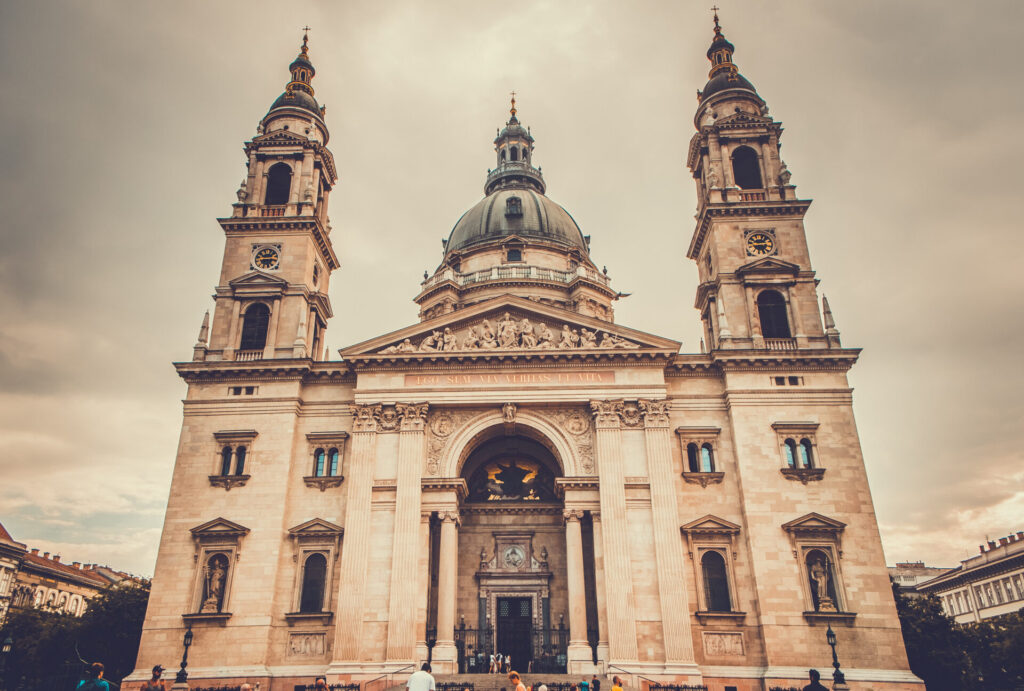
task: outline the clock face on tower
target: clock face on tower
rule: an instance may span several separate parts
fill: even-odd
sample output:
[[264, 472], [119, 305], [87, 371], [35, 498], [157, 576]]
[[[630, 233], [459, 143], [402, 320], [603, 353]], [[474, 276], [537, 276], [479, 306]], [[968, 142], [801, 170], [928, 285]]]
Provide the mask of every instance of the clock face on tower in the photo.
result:
[[747, 237], [746, 246], [748, 255], [755, 256], [764, 256], [772, 254], [775, 249], [775, 239], [770, 235], [763, 232], [756, 232], [751, 234]]
[[280, 256], [278, 250], [273, 247], [262, 247], [257, 250], [253, 257], [253, 264], [257, 269], [270, 270], [278, 268], [280, 261]]

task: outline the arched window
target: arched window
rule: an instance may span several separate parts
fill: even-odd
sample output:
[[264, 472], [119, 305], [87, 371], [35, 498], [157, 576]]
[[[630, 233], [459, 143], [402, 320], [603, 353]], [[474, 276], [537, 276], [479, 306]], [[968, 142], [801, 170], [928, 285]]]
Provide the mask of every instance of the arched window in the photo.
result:
[[221, 453], [221, 475], [229, 475], [231, 471], [231, 463], [233, 452], [231, 446], [224, 446]]
[[511, 146], [511, 158], [510, 160], [514, 162], [519, 160], [518, 159], [518, 148], [513, 146], [512, 148]]
[[809, 439], [804, 438], [800, 441], [799, 448], [799, 454], [802, 467], [807, 468], [814, 468], [813, 459], [812, 445]]
[[267, 176], [267, 185], [265, 199], [265, 205], [283, 205], [288, 203], [291, 187], [292, 169], [285, 163], [280, 162], [273, 165], [269, 170]]
[[740, 146], [732, 154], [733, 172], [736, 185], [743, 189], [759, 189], [763, 187], [760, 170], [760, 166], [756, 152], [752, 148], [745, 146]]
[[716, 612], [726, 612], [731, 611], [731, 603], [725, 561], [721, 554], [716, 551], [706, 551], [701, 558], [706, 604], [707, 611]]
[[792, 337], [789, 326], [785, 301], [783, 297], [777, 290], [764, 290], [757, 296], [758, 313], [763, 337], [771, 339], [787, 339]]
[[793, 439], [785, 439], [785, 451], [787, 467], [794, 468], [796, 467], [796, 460], [797, 456], [796, 443]]
[[700, 472], [699, 450], [697, 443], [689, 443], [687, 446], [687, 459], [689, 472]]
[[328, 473], [331, 476], [335, 476], [338, 474], [340, 454], [338, 448], [331, 448], [328, 453], [329, 466]]
[[300, 601], [300, 612], [309, 613], [322, 611], [323, 606], [326, 572], [326, 559], [323, 554], [315, 553], [306, 558], [304, 565]]
[[270, 312], [269, 308], [265, 304], [257, 303], [250, 306], [246, 311], [243, 321], [241, 338], [239, 349], [243, 351], [263, 350], [266, 343]]
[[324, 475], [325, 461], [326, 455], [324, 449], [318, 448], [314, 453], [314, 471], [313, 476], [320, 477]]
[[238, 446], [235, 451], [235, 475], [244, 475], [246, 455], [247, 451], [245, 446]]
[[714, 472], [714, 466], [713, 451], [710, 443], [706, 443], [702, 445], [700, 452], [701, 458], [701, 472]]
[[500, 151], [500, 161], [503, 162], [506, 160], [506, 152], [504, 149]]

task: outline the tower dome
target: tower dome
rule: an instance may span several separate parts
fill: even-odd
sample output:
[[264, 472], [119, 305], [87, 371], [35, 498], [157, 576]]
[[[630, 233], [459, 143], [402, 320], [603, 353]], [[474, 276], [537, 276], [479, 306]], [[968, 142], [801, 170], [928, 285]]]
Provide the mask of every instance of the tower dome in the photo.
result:
[[269, 109], [268, 113], [280, 108], [296, 108], [304, 110], [322, 118], [324, 109], [317, 103], [311, 81], [315, 73], [315, 69], [309, 58], [308, 51], [308, 33], [304, 33], [302, 45], [299, 54], [289, 66], [291, 79], [286, 86], [285, 91], [277, 98]]
[[756, 99], [760, 100], [755, 88], [752, 83], [740, 74], [733, 58], [735, 48], [733, 44], [727, 40], [722, 32], [716, 9], [714, 16], [714, 36], [711, 44], [707, 51], [707, 57], [712, 64], [709, 74], [709, 79], [703, 90], [698, 92], [698, 99], [702, 103], [715, 94], [729, 90], [737, 90], [750, 92]]

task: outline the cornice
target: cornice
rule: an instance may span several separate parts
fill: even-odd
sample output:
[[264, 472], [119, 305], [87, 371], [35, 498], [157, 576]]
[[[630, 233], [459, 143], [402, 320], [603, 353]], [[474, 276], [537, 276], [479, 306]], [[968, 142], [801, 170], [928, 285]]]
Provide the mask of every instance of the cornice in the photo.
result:
[[732, 350], [715, 350], [710, 355], [722, 372], [774, 372], [780, 369], [799, 371], [848, 371], [858, 359], [861, 349], [857, 348], [846, 348], [842, 349], [812, 349], [789, 351], [772, 351], [756, 349]]
[[230, 217], [217, 219], [226, 235], [248, 233], [255, 231], [268, 231], [272, 232], [289, 231], [309, 232], [314, 238], [329, 269], [333, 270], [340, 267], [339, 260], [323, 225], [317, 216], [291, 216], [289, 217]]
[[697, 260], [713, 218], [745, 217], [804, 216], [813, 200], [789, 200], [784, 201], [709, 203], [702, 207], [698, 216], [696, 227], [687, 254], [688, 258]]
[[573, 350], [501, 351], [421, 352], [349, 356], [345, 361], [357, 372], [388, 371], [396, 369], [409, 369], [411, 365], [419, 368], [425, 364], [431, 370], [443, 371], [448, 368], [465, 369], [465, 365], [492, 367], [499, 364], [506, 370], [510, 363], [524, 367], [534, 365], [569, 364], [581, 366], [603, 363], [618, 363], [629, 366], [667, 365], [675, 353], [660, 349], [608, 350], [586, 351]]
[[225, 361], [178, 362], [173, 364], [180, 377], [190, 384], [214, 381], [286, 381], [292, 380], [315, 381], [331, 380], [341, 382], [351, 372], [347, 363], [336, 361], [315, 361], [307, 359], [272, 359], [241, 362]]

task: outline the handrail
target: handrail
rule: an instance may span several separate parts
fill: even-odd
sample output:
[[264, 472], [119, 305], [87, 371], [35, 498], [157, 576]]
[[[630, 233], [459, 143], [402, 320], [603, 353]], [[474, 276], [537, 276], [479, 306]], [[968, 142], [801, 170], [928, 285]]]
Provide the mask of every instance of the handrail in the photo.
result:
[[[387, 677], [389, 682], [393, 676], [404, 672], [410, 669], [415, 669], [416, 665], [413, 663], [388, 672], [366, 682], [362, 682], [361, 687], [361, 691], [369, 688], [371, 684]], [[391, 687], [389, 683], [387, 687]]]
[[609, 664], [607, 669], [615, 669], [619, 671], [630, 675], [635, 676], [646, 681], [652, 684], [656, 684], [657, 682], [638, 673], [628, 670], [617, 665], [613, 665]]

